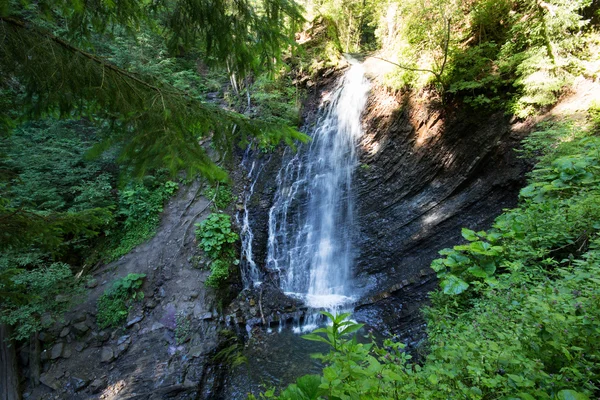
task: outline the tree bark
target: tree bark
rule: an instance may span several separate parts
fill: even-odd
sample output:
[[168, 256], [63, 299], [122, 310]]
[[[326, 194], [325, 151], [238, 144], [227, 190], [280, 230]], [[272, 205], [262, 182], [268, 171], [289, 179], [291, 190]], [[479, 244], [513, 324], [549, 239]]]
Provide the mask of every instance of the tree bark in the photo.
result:
[[41, 362], [40, 358], [41, 350], [40, 342], [38, 336], [38, 332], [32, 334], [30, 340], [29, 358], [30, 378], [31, 383], [33, 387], [39, 386], [40, 381], [41, 367]]
[[19, 387], [19, 376], [15, 343], [9, 339], [11, 335], [11, 329], [8, 325], [0, 324], [0, 400], [19, 400], [21, 399]]

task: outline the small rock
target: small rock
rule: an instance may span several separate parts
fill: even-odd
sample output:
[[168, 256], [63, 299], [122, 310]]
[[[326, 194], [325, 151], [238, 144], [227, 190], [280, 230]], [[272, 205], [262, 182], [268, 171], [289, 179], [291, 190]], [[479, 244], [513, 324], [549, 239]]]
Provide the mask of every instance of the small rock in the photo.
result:
[[251, 306], [255, 306], [256, 304], [255, 300], [252, 298], [249, 300], [249, 305]]
[[101, 350], [101, 362], [111, 362], [114, 358], [114, 353], [112, 348], [107, 346], [108, 347], [103, 347]]
[[143, 315], [139, 315], [126, 322], [126, 327], [129, 328], [135, 324], [141, 321], [144, 317]]
[[102, 342], [103, 342], [109, 339], [109, 333], [105, 331], [101, 331], [97, 333], [97, 339]]
[[153, 331], [164, 328], [165, 327], [162, 323], [158, 322], [156, 322], [152, 324], [150, 331]]
[[55, 338], [53, 335], [46, 331], [44, 331], [39, 333], [38, 337], [40, 341], [45, 343], [49, 343], [55, 340]]
[[128, 340], [118, 345], [114, 357], [117, 358], [123, 353], [127, 350], [131, 342], [131, 341], [129, 338]]
[[47, 327], [51, 325], [54, 321], [50, 313], [44, 313], [41, 317], [40, 321], [42, 326]]
[[86, 287], [90, 289], [94, 288], [98, 286], [98, 283], [97, 279], [93, 278], [89, 280], [88, 280], [86, 284]]
[[151, 299], [145, 303], [145, 307], [148, 309], [153, 309], [157, 306], [157, 302], [152, 299]]
[[199, 346], [195, 346], [191, 347], [188, 353], [189, 357], [193, 358], [197, 358], [201, 356], [202, 355], [204, 351], [204, 347], [201, 345], [197, 345]]
[[256, 307], [252, 307], [249, 309], [249, 313], [252, 315], [256, 315], [257, 311]]
[[77, 352], [80, 352], [84, 350], [85, 348], [85, 344], [81, 342], [77, 342], [74, 347]]
[[192, 291], [190, 294], [190, 298], [193, 299], [195, 299], [199, 297], [199, 293], [196, 291]]
[[159, 290], [159, 296], [164, 298], [166, 295], [164, 287], [161, 287]]
[[122, 344], [130, 339], [130, 335], [126, 335], [119, 337], [117, 341], [117, 345], [118, 345]]
[[82, 390], [89, 384], [89, 380], [85, 380], [74, 376], [70, 378], [71, 387], [72, 386], [75, 392], [81, 391]]
[[89, 329], [89, 327], [84, 323], [86, 322], [78, 322], [73, 325], [73, 328], [78, 335], [82, 335], [86, 333]]
[[59, 337], [63, 338], [67, 336], [70, 332], [70, 328], [68, 327], [66, 327], [62, 329], [59, 335]]
[[59, 342], [52, 347], [50, 353], [50, 359], [52, 359], [53, 360], [58, 358], [61, 357], [62, 353], [64, 349], [64, 343], [60, 342]]
[[63, 373], [57, 372], [48, 372], [40, 375], [40, 382], [46, 386], [51, 388], [54, 390], [58, 390], [61, 386], [59, 380], [63, 375]]
[[87, 317], [87, 314], [84, 312], [79, 312], [73, 317], [72, 322], [75, 323], [79, 323], [85, 321]]
[[106, 384], [106, 381], [103, 379], [94, 379], [89, 386], [90, 390], [92, 394], [96, 394], [100, 392], [102, 388], [104, 388]]
[[72, 354], [70, 347], [65, 347], [62, 353], [62, 357], [66, 359], [70, 358]]
[[213, 318], [213, 316], [211, 312], [207, 312], [199, 316], [199, 319], [204, 320], [209, 320]]

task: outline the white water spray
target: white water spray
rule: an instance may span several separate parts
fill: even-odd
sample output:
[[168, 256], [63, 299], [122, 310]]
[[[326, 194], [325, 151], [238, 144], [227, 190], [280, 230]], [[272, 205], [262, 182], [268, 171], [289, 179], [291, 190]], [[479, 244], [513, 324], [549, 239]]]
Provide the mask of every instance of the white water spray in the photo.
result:
[[[337, 311], [353, 301], [352, 279], [354, 219], [354, 198], [352, 190], [353, 172], [357, 166], [356, 143], [362, 133], [361, 116], [365, 106], [369, 89], [362, 65], [350, 58], [351, 66], [344, 76], [339, 87], [331, 94], [314, 128], [309, 131], [312, 140], [309, 145], [292, 155], [288, 152], [277, 178], [277, 190], [273, 206], [269, 214], [269, 231], [267, 268], [280, 272], [282, 289], [290, 296], [300, 298], [311, 308]], [[309, 319], [306, 323], [306, 329], [313, 323]]]
[[256, 167], [257, 161], [252, 161], [250, 168], [246, 165], [248, 162], [248, 149], [242, 161], [242, 166], [248, 170], [247, 178], [249, 183], [244, 189], [243, 207], [236, 215], [236, 220], [237, 224], [240, 228], [241, 246], [241, 267], [243, 284], [246, 289], [252, 286], [258, 286], [262, 283], [261, 278], [261, 273], [254, 259], [253, 250], [253, 245], [254, 235], [250, 221], [249, 208], [250, 201], [254, 193], [254, 188], [265, 164]]

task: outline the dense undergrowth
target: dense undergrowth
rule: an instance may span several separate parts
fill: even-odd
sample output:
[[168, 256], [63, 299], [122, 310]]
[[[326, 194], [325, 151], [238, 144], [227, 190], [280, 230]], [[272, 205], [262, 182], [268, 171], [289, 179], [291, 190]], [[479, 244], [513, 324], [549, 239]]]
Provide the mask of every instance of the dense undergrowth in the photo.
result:
[[390, 338], [381, 345], [359, 343], [350, 334], [361, 326], [334, 316], [334, 325], [309, 335], [307, 339], [329, 342], [333, 348], [323, 359], [326, 365], [321, 376], [306, 376], [277, 395], [272, 390], [263, 394], [264, 398], [295, 399], [440, 399], [456, 398], [475, 399], [595, 399], [600, 392], [600, 235], [600, 127], [596, 112], [592, 109], [592, 121], [588, 129], [564, 122], [545, 123], [524, 142], [525, 155], [539, 159], [527, 186], [521, 190], [519, 206], [500, 215], [490, 230], [478, 232], [462, 229], [466, 243], [439, 252], [443, 256], [431, 264], [440, 279], [440, 290], [431, 294], [432, 304], [424, 310], [427, 326], [428, 339], [423, 349], [426, 354], [422, 362], [413, 363], [401, 344]]

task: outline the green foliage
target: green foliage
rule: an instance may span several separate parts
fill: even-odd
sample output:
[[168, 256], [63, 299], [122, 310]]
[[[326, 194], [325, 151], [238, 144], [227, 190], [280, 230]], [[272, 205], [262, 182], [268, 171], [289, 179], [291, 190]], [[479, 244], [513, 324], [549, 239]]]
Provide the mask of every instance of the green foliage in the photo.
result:
[[226, 282], [230, 275], [230, 269], [232, 265], [237, 265], [238, 260], [233, 260], [228, 258], [226, 259], [218, 259], [211, 261], [210, 266], [210, 274], [205, 283], [208, 287], [218, 288], [222, 286], [224, 282]]
[[[46, 266], [39, 266], [33, 270], [27, 270], [23, 268], [11, 268], [13, 264], [7, 265], [4, 260], [0, 260], [0, 294], [4, 300], [0, 304], [0, 323], [10, 325], [15, 327], [14, 335], [17, 340], [28, 338], [32, 333], [39, 332], [42, 328], [46, 328], [71, 307], [73, 298], [81, 292], [81, 282], [74, 277], [68, 265], [63, 263], [53, 263]], [[26, 261], [21, 264], [27, 264], [30, 262]], [[41, 318], [46, 316], [50, 318]]]
[[[143, 176], [150, 168], [167, 167], [173, 175], [184, 169], [191, 175], [199, 173], [213, 179], [223, 179], [226, 175], [206, 154], [198, 139], [210, 135], [216, 149], [223, 152], [235, 142], [247, 143], [249, 137], [259, 137], [272, 143], [287, 142], [306, 137], [289, 127], [262, 123], [202, 102], [195, 97], [164, 82], [158, 77], [135, 74], [114, 65], [89, 48], [78, 47], [66, 39], [49, 32], [41, 26], [56, 24], [54, 31], [63, 32], [60, 23], [90, 24], [76, 34], [85, 42], [95, 33], [102, 33], [107, 27], [89, 14], [102, 20], [101, 13], [112, 13], [111, 7], [103, 7], [98, 4], [86, 4], [75, 10], [66, 9], [60, 3], [56, 14], [43, 12], [61, 2], [49, 0], [38, 3], [25, 13], [20, 3], [10, 2], [10, 6], [0, 17], [0, 28], [3, 43], [0, 48], [3, 76], [19, 83], [18, 90], [24, 94], [14, 106], [29, 111], [21, 116], [58, 115], [64, 117], [85, 116], [98, 123], [110, 123], [110, 133], [102, 145], [96, 147], [96, 154], [110, 149], [117, 151], [119, 161], [132, 167], [134, 175]], [[295, 3], [271, 1], [263, 13], [257, 13], [249, 3], [240, 4], [242, 14], [236, 14], [242, 25], [237, 25], [225, 4], [217, 5], [200, 1], [181, 0], [173, 9], [165, 9], [173, 48], [185, 47], [194, 43], [206, 43], [205, 51], [216, 55], [218, 60], [236, 68], [232, 73], [243, 73], [262, 64], [271, 64], [280, 54], [281, 46], [289, 44], [284, 32], [286, 18], [297, 19]], [[133, 28], [149, 16], [143, 4], [135, 5], [128, 2], [116, 19], [123, 24], [122, 31], [131, 34]], [[205, 14], [195, 14], [206, 7], [211, 9]], [[250, 54], [257, 63], [247, 63]], [[258, 34], [253, 38], [247, 37], [253, 33]], [[181, 29], [195, 29], [188, 32]]]
[[[330, 313], [324, 311], [320, 312], [332, 321], [332, 325], [325, 328], [320, 328], [313, 331], [313, 333], [302, 336], [305, 340], [317, 341], [329, 344], [333, 349], [337, 350], [344, 346], [343, 337], [355, 332], [361, 328], [362, 328], [363, 324], [357, 324], [351, 321], [346, 320], [350, 315], [349, 313], [341, 314], [334, 316]], [[319, 333], [323, 333], [327, 336], [325, 337], [316, 334]]]
[[225, 365], [231, 368], [247, 363], [247, 358], [243, 355], [244, 345], [236, 333], [226, 329], [219, 331], [220, 341], [222, 346], [212, 359], [220, 365]]
[[[585, 61], [596, 56], [590, 43], [597, 40], [597, 34], [590, 29], [591, 21], [584, 18], [586, 8], [593, 3], [589, 0], [568, 1], [554, 0], [541, 3], [536, 1], [482, 0], [473, 1], [451, 0], [438, 0], [425, 3], [419, 0], [405, 1], [389, 0], [377, 8], [379, 23], [377, 33], [383, 48], [383, 56], [408, 68], [397, 70], [383, 80], [397, 89], [409, 85], [418, 89], [431, 84], [434, 77], [440, 93], [457, 96], [473, 107], [493, 110], [502, 108], [520, 117], [524, 117], [556, 102], [560, 94], [576, 75], [586, 72]], [[449, 20], [451, 28], [448, 52], [444, 48], [444, 29]], [[447, 60], [445, 71], [441, 72], [445, 60]], [[441, 79], [435, 76], [435, 72], [442, 74]], [[596, 74], [591, 69], [588, 74]]]
[[334, 20], [326, 16], [322, 16], [313, 20], [310, 28], [305, 32], [308, 36], [308, 40], [300, 45], [296, 54], [290, 61], [291, 68], [296, 71], [299, 76], [305, 74], [310, 78], [316, 78], [320, 73], [326, 69], [338, 66], [342, 58], [342, 45], [341, 45], [336, 24]]
[[232, 230], [230, 215], [218, 213], [212, 213], [203, 221], [197, 225], [196, 236], [199, 246], [208, 256], [211, 260], [210, 267], [211, 274], [205, 283], [208, 286], [218, 288], [229, 278], [230, 271], [230, 267], [237, 264], [239, 261], [236, 257], [236, 249], [234, 245], [239, 238], [238, 234]]
[[[276, 123], [284, 123], [291, 126], [298, 126], [300, 122], [300, 106], [299, 101], [301, 94], [297, 86], [293, 84], [289, 71], [283, 69], [278, 76], [273, 79], [265, 75], [261, 76], [255, 81], [250, 90], [251, 94], [251, 100], [255, 107], [253, 110], [256, 116], [260, 116], [268, 121], [272, 121]], [[266, 145], [269, 143], [259, 143], [259, 147]]]
[[197, 225], [196, 236], [199, 243], [199, 247], [212, 259], [218, 259], [223, 256], [230, 257], [235, 257], [235, 248], [231, 245], [237, 241], [239, 237], [232, 229], [230, 215], [219, 213], [212, 213], [203, 221]]
[[348, 53], [356, 53], [365, 50], [372, 50], [375, 45], [375, 10], [378, 6], [378, 2], [371, 0], [366, 1], [360, 0], [343, 0], [339, 1], [329, 0], [307, 2], [308, 14], [313, 18], [319, 16], [327, 18], [332, 25], [337, 31], [336, 36], [338, 36], [340, 49]]
[[145, 274], [137, 274], [131, 273], [126, 276], [115, 281], [110, 288], [106, 289], [97, 302], [97, 324], [102, 329], [109, 327], [116, 327], [123, 323], [127, 317], [129, 311], [129, 307], [132, 301], [144, 299], [144, 293], [140, 289], [146, 276]]
[[117, 214], [121, 227], [108, 231], [107, 239], [101, 251], [101, 256], [107, 261], [115, 260], [131, 251], [136, 246], [153, 237], [160, 220], [159, 216], [163, 209], [163, 204], [177, 191], [179, 186], [176, 182], [168, 181], [163, 183], [153, 176], [146, 176], [142, 183], [131, 182], [120, 194]]
[[222, 210], [227, 208], [233, 200], [233, 195], [231, 189], [227, 184], [220, 183], [215, 186], [207, 188], [204, 192], [204, 197], [210, 200], [212, 200], [216, 210]]

